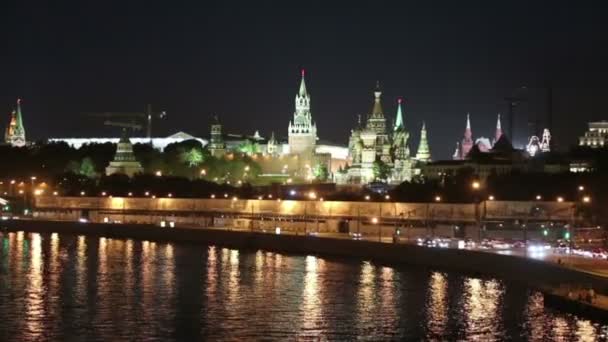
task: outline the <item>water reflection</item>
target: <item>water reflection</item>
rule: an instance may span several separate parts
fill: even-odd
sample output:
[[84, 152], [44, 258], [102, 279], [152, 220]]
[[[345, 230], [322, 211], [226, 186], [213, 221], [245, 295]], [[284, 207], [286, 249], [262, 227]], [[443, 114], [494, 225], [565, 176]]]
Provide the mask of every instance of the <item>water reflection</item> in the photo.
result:
[[302, 297], [302, 303], [299, 311], [302, 313], [301, 326], [307, 336], [316, 336], [318, 337], [321, 332], [318, 328], [323, 319], [322, 314], [322, 304], [319, 291], [318, 269], [323, 267], [323, 261], [314, 256], [307, 256], [305, 260], [305, 270], [304, 283]]
[[30, 333], [32, 338], [36, 339], [40, 338], [44, 331], [43, 325], [43, 321], [45, 317], [45, 311], [43, 294], [42, 267], [42, 255], [41, 238], [39, 234], [35, 233], [31, 235], [31, 243], [29, 268], [27, 276], [25, 303], [26, 314], [25, 321], [26, 327]]
[[427, 309], [428, 316], [427, 323], [427, 329], [431, 336], [442, 336], [444, 335], [448, 319], [447, 282], [446, 276], [442, 273], [438, 272], [433, 272], [430, 279]]
[[291, 256], [263, 251], [242, 251], [224, 248], [52, 234], [9, 233], [3, 236], [0, 269], [0, 340], [31, 341], [42, 340], [325, 340], [543, 340], [597, 340], [608, 326], [548, 309], [543, 305], [542, 294], [494, 279], [472, 278], [453, 273], [389, 267], [368, 262], [329, 259], [317, 256]]
[[465, 292], [466, 300], [464, 309], [466, 314], [466, 335], [468, 338], [481, 339], [487, 341], [495, 339], [501, 325], [500, 317], [498, 317], [498, 308], [500, 304], [501, 295], [503, 291], [496, 280], [483, 281], [475, 278], [468, 278], [465, 282], [466, 294]]

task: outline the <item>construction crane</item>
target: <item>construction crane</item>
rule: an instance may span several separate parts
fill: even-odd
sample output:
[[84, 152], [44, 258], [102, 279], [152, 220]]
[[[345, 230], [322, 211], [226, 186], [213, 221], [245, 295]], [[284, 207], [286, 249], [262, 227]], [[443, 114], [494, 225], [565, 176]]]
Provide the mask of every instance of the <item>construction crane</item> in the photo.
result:
[[[527, 98], [518, 96], [511, 96], [503, 98], [507, 102], [508, 112], [507, 110], [508, 116], [508, 137], [512, 144], [514, 144], [514, 140], [515, 136], [514, 131], [514, 114], [515, 108], [521, 103], [527, 101]], [[517, 90], [524, 90], [526, 89], [525, 85], [522, 87]]]
[[121, 127], [125, 129], [129, 128], [133, 130], [141, 130], [145, 123], [147, 133], [146, 137], [152, 143], [152, 123], [153, 119], [164, 119], [167, 115], [166, 111], [153, 112], [150, 104], [147, 104], [145, 112], [113, 112], [91, 113], [87, 113], [88, 116], [106, 119], [103, 124], [109, 126]]

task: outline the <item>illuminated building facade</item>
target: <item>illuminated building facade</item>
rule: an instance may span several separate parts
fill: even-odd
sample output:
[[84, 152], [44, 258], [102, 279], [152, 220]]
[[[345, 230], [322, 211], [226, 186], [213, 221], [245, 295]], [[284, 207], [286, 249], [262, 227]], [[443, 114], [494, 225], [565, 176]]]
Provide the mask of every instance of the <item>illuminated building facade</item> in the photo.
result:
[[583, 136], [579, 138], [579, 146], [587, 146], [593, 148], [599, 148], [608, 146], [608, 121], [600, 121], [596, 122], [588, 122], [588, 129]]
[[125, 132], [123, 132], [123, 136], [118, 143], [116, 153], [114, 159], [106, 168], [106, 175], [119, 174], [124, 174], [131, 177], [138, 173], [143, 173], [143, 167], [137, 160], [133, 152], [133, 147]]
[[[410, 180], [415, 172], [415, 159], [410, 156], [409, 139], [410, 135], [405, 125], [401, 98], [397, 104], [397, 111], [393, 127], [387, 129], [386, 119], [383, 112], [381, 100], [382, 92], [377, 84], [374, 94], [374, 103], [371, 112], [368, 116], [364, 127], [359, 116], [357, 127], [352, 130], [349, 140], [349, 160], [351, 164], [342, 174], [338, 174], [336, 178], [337, 183], [358, 184], [366, 184], [374, 181], [378, 176], [375, 171], [379, 164], [391, 170], [386, 180], [390, 183], [395, 184]], [[421, 161], [430, 161], [430, 155], [424, 124], [419, 147]]]

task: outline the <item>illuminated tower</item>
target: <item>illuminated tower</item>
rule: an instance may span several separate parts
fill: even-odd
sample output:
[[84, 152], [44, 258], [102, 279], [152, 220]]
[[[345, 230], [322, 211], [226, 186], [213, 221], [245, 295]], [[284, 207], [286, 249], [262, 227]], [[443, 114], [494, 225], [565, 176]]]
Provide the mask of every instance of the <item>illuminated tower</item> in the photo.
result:
[[377, 82], [374, 94], [374, 103], [371, 114], [368, 115], [366, 127], [368, 132], [375, 134], [375, 144], [376, 154], [380, 160], [387, 164], [392, 164], [392, 159], [390, 153], [391, 146], [389, 136], [386, 131], [386, 119], [384, 116], [381, 103], [381, 99], [382, 91], [381, 93], [379, 82]]
[[6, 143], [16, 147], [22, 147], [26, 145], [26, 141], [25, 130], [23, 123], [21, 107], [21, 100], [18, 98], [16, 110], [11, 113], [11, 119], [6, 131], [5, 136], [5, 141]]
[[131, 177], [139, 173], [143, 173], [143, 167], [137, 160], [134, 154], [132, 145], [127, 135], [126, 130], [123, 130], [123, 134], [117, 145], [116, 153], [114, 159], [106, 168], [106, 175], [109, 176], [113, 174], [124, 174]]
[[312, 119], [310, 108], [310, 96], [307, 91], [305, 81], [305, 71], [301, 70], [301, 81], [299, 91], [295, 98], [295, 109], [293, 121], [289, 121], [288, 132], [288, 142], [290, 150], [290, 153], [309, 156], [313, 153], [317, 138], [317, 133], [316, 126]]
[[279, 155], [278, 154], [278, 144], [274, 134], [272, 131], [271, 136], [267, 143], [267, 154], [273, 156]]
[[502, 131], [501, 124], [501, 116], [499, 112], [497, 119], [496, 129], [494, 143], [495, 143], [499, 140], [503, 133]]
[[214, 121], [211, 126], [211, 133], [209, 146], [209, 150], [212, 156], [219, 158], [223, 156], [225, 152], [226, 147], [223, 139], [222, 130], [222, 126], [217, 116], [214, 116]]
[[416, 157], [417, 160], [423, 162], [429, 162], [431, 159], [430, 149], [429, 149], [427, 137], [427, 133], [426, 129], [425, 122], [423, 122], [420, 135], [420, 141], [417, 152]]
[[467, 118], [465, 131], [463, 139], [461, 143], [461, 159], [465, 159], [474, 144], [472, 137], [472, 133], [469, 113], [467, 113]]

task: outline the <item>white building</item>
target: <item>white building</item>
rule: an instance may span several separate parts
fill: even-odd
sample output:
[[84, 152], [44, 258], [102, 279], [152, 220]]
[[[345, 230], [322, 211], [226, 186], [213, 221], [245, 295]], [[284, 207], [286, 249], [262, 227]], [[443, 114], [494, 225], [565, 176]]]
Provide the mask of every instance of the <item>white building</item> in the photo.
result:
[[601, 121], [597, 122], [588, 122], [588, 129], [583, 136], [579, 138], [579, 146], [588, 146], [594, 148], [600, 147], [604, 147], [608, 145], [608, 121]]

